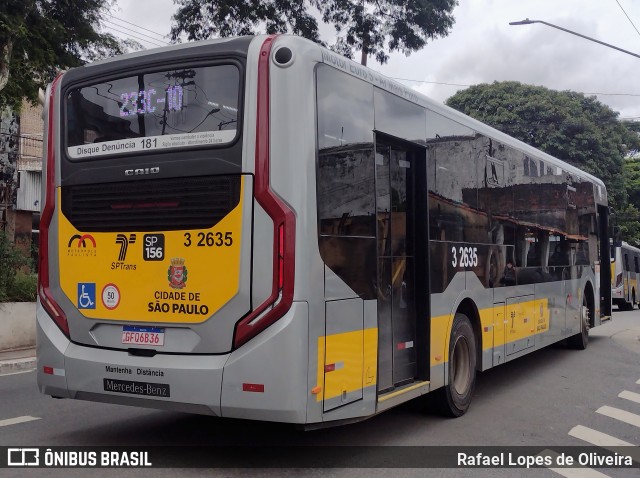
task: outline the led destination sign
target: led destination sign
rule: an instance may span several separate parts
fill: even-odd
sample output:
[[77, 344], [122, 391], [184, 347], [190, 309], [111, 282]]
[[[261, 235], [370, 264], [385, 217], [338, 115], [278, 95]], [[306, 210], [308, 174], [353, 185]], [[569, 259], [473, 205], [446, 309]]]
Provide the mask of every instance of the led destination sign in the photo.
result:
[[120, 112], [120, 117], [125, 117], [134, 115], [149, 114], [154, 113], [158, 107], [168, 112], [181, 111], [183, 106], [183, 90], [182, 86], [177, 85], [169, 86], [164, 92], [164, 97], [156, 98], [157, 92], [155, 88], [151, 88], [137, 92], [126, 92], [120, 94], [121, 101]]
[[218, 65], [206, 67], [179, 69], [145, 73], [70, 90], [67, 95], [66, 121], [67, 153], [71, 159], [87, 159], [96, 157], [116, 155], [129, 155], [147, 151], [223, 145], [231, 142], [235, 139], [238, 127], [239, 95], [240, 72], [235, 65]]

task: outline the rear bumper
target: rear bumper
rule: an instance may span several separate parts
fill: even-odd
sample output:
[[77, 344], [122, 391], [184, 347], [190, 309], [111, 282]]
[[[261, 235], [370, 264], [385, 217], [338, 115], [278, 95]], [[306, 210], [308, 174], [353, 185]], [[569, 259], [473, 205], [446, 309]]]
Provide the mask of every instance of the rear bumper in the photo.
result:
[[71, 343], [39, 304], [37, 310], [37, 377], [40, 391], [51, 396], [95, 401], [229, 417], [300, 423], [306, 420], [308, 360], [308, 305], [304, 302], [294, 302], [288, 313], [273, 325], [238, 350], [222, 355], [176, 355], [160, 354], [153, 357], [134, 356], [125, 351], [102, 349]]

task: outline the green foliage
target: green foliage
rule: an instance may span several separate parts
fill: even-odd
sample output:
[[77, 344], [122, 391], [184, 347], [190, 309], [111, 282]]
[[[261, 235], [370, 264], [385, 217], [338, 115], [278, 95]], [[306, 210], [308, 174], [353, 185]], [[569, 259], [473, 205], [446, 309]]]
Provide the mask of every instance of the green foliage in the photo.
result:
[[454, 22], [451, 12], [457, 4], [457, 0], [410, 0], [401, 2], [396, 0], [268, 0], [257, 2], [242, 0], [175, 0], [179, 7], [173, 18], [172, 39], [176, 42], [183, 33], [191, 40], [254, 34], [261, 30], [267, 33], [293, 33], [323, 44], [320, 40], [317, 21], [311, 13], [314, 9], [320, 12], [323, 22], [334, 26], [339, 37], [332, 49], [352, 59], [354, 51], [362, 51], [364, 64], [368, 55], [373, 55], [379, 63], [386, 63], [388, 56], [386, 52], [400, 51], [407, 54], [420, 49], [430, 40], [447, 35]]
[[8, 239], [4, 232], [0, 232], [0, 302], [21, 301], [34, 301], [37, 287], [35, 275], [24, 272], [24, 270], [30, 270], [31, 260], [18, 248]]
[[631, 150], [638, 149], [638, 136], [618, 120], [618, 114], [592, 97], [586, 97], [582, 94], [570, 91], [556, 91], [537, 86], [525, 85], [518, 82], [495, 82], [491, 84], [477, 85], [457, 93], [446, 101], [448, 105], [491, 126], [590, 173], [602, 179], [607, 187], [611, 205], [618, 210], [626, 206], [627, 198], [623, 168], [625, 155]]
[[15, 302], [32, 302], [36, 300], [37, 290], [37, 275], [33, 273], [25, 273], [17, 270], [12, 286], [8, 290], [8, 301]]
[[624, 207], [614, 211], [614, 215], [611, 218], [611, 224], [620, 228], [622, 239], [627, 242], [637, 247], [640, 247], [640, 211], [634, 204], [629, 204]]
[[624, 170], [625, 186], [627, 191], [629, 202], [640, 207], [640, 156], [628, 156], [625, 160], [623, 168]]
[[24, 96], [35, 103], [38, 96], [38, 88], [44, 88], [60, 70], [83, 65], [84, 62], [121, 53], [126, 44], [118, 41], [113, 35], [100, 33], [97, 29], [101, 18], [113, 4], [113, 0], [3, 0], [0, 4], [0, 108], [7, 105], [17, 110]]
[[628, 197], [628, 204], [614, 211], [614, 215], [611, 219], [611, 223], [620, 227], [623, 239], [633, 245], [640, 247], [640, 156], [636, 155], [628, 156], [625, 160], [623, 168], [625, 186]]

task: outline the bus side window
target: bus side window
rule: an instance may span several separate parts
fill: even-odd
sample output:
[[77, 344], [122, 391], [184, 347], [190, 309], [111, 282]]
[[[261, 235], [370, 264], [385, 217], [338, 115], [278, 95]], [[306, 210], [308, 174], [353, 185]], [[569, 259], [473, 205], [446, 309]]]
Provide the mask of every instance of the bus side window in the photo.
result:
[[634, 261], [635, 271], [636, 273], [640, 273], [640, 269], [638, 260], [638, 256], [634, 256]]
[[526, 258], [526, 262], [525, 267], [539, 266], [541, 264], [540, 259], [540, 250], [539, 243], [535, 241], [528, 241], [528, 250]]
[[587, 265], [590, 263], [589, 258], [589, 246], [588, 242], [579, 242], [576, 253], [576, 265]]
[[549, 266], [564, 266], [569, 265], [568, 243], [562, 238], [558, 236], [554, 236], [552, 241], [553, 247], [552, 252], [549, 258]]
[[626, 252], [624, 255], [624, 271], [630, 271], [628, 255]]

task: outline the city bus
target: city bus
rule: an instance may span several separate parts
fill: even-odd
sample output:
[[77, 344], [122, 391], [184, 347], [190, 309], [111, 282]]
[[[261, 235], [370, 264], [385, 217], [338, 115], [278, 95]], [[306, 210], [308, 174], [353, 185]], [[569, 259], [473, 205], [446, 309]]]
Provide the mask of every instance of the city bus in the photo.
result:
[[208, 40], [134, 53], [93, 63], [61, 74], [48, 87], [45, 112], [44, 195], [40, 234], [37, 371], [40, 392], [52, 396], [236, 418], [290, 423], [309, 429], [361, 420], [434, 391], [444, 413], [459, 417], [469, 409], [478, 373], [562, 340], [579, 349], [587, 348], [589, 331], [611, 317], [610, 268], [600, 266], [609, 253], [607, 192], [602, 181], [314, 43], [295, 36], [279, 35]]
[[620, 240], [621, 241], [611, 241], [611, 271], [612, 303], [618, 306], [619, 310], [633, 310], [640, 298], [637, 294], [640, 272], [640, 249]]

